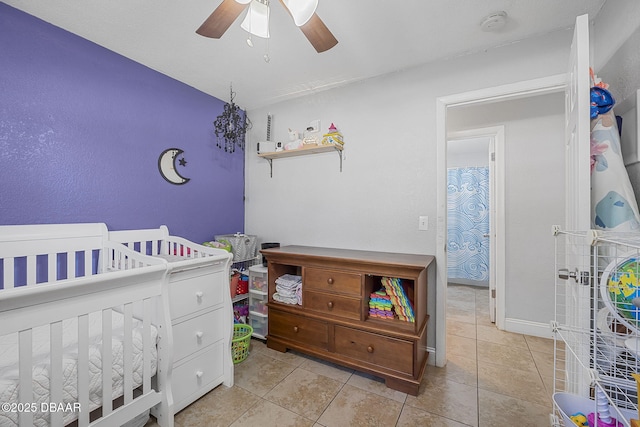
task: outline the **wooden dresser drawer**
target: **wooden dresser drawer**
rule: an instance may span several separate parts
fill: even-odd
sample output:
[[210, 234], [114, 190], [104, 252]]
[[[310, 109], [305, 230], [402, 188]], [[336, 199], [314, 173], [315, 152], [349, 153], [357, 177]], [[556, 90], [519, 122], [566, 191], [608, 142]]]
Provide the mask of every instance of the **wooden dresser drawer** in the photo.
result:
[[206, 347], [223, 338], [225, 333], [219, 325], [224, 325], [224, 316], [227, 312], [222, 309], [217, 309], [191, 319], [173, 325], [174, 347], [174, 361], [179, 361], [186, 356]]
[[304, 268], [303, 289], [328, 291], [333, 292], [340, 293], [345, 295], [360, 296], [361, 292], [362, 276], [359, 274], [315, 268]]
[[361, 320], [361, 299], [328, 293], [320, 292], [315, 292], [306, 290], [303, 294], [303, 308], [316, 311], [329, 315], [336, 316], [350, 319]]
[[300, 343], [324, 349], [328, 349], [328, 326], [326, 322], [319, 321], [288, 313], [281, 312], [270, 307], [269, 311], [268, 324], [269, 336], [273, 336], [299, 342]]
[[170, 281], [170, 310], [172, 319], [177, 319], [183, 316], [223, 303], [223, 292], [229, 292], [228, 286], [224, 286], [224, 271], [210, 273], [194, 277], [190, 277], [183, 280]]
[[366, 362], [403, 373], [413, 375], [413, 342], [370, 333], [336, 325], [335, 328], [335, 352], [350, 357], [357, 360]]

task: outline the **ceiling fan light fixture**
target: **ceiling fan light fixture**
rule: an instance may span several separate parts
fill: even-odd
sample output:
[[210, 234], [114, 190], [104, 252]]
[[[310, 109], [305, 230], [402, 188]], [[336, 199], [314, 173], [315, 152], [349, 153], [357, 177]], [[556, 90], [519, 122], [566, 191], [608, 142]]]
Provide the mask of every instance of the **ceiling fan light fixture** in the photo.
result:
[[267, 0], [264, 2], [256, 0], [251, 0], [250, 3], [249, 9], [241, 25], [243, 29], [253, 35], [264, 38], [270, 38], [269, 29], [269, 8]]
[[316, 11], [318, 4], [318, 0], [282, 0], [282, 1], [291, 14], [294, 20], [295, 24], [299, 27], [304, 25], [309, 21]]

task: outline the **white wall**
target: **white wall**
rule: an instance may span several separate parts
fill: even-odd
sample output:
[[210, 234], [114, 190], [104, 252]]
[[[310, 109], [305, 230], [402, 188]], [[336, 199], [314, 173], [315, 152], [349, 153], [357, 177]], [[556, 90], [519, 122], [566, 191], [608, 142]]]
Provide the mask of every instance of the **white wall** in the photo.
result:
[[[601, 73], [603, 68], [607, 66], [616, 52], [626, 43], [632, 48], [629, 52], [636, 62], [638, 58], [638, 54], [637, 43], [629, 45], [628, 41], [633, 38], [632, 34], [637, 30], [640, 25], [640, 1], [636, 0], [610, 0], [605, 2], [601, 10], [595, 18], [592, 30], [592, 51], [594, 55], [592, 64], [597, 73]], [[620, 71], [625, 72], [622, 68]]]
[[[572, 31], [551, 34], [533, 41], [518, 43], [482, 53], [419, 67], [248, 112], [254, 125], [248, 137], [246, 160], [246, 232], [260, 236], [260, 240], [292, 244], [429, 254], [436, 253], [436, 144], [435, 109], [437, 97], [562, 73], [566, 67]], [[266, 135], [266, 119], [268, 112], [273, 114], [274, 140], [287, 141], [287, 127], [302, 129], [312, 120], [320, 119], [324, 131], [333, 121], [344, 134], [346, 158], [340, 174], [338, 155], [334, 153], [273, 160], [273, 178], [269, 178], [269, 162], [256, 156], [255, 143]], [[429, 231], [418, 231], [418, 215], [430, 216]], [[429, 310], [435, 320], [435, 282], [429, 290]], [[539, 207], [542, 213], [563, 201], [549, 199]], [[429, 345], [433, 346], [435, 322], [429, 322]], [[532, 156], [545, 157], [534, 151], [522, 153], [523, 158]], [[537, 301], [526, 301], [530, 307], [536, 307]], [[535, 271], [526, 272], [537, 278]], [[516, 286], [528, 286], [521, 281]], [[528, 245], [525, 238], [520, 244]]]
[[485, 137], [479, 138], [452, 140], [447, 142], [447, 168], [478, 167], [489, 166], [489, 148], [490, 138]]

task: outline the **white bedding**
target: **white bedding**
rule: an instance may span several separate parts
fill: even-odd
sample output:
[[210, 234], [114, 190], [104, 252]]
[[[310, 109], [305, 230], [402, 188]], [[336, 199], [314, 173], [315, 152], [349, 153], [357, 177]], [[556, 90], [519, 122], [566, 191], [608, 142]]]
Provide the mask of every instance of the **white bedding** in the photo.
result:
[[[48, 326], [33, 329], [33, 385], [34, 397], [33, 402], [38, 411], [34, 413], [34, 426], [49, 426], [49, 414], [40, 412], [41, 404], [49, 402], [49, 369], [50, 335]], [[18, 333], [0, 337], [0, 402], [5, 403], [17, 402], [19, 385], [18, 364]], [[89, 317], [89, 365], [90, 411], [102, 406], [102, 336], [102, 313], [91, 313]], [[55, 404], [77, 402], [78, 395], [77, 388], [77, 319], [63, 321], [63, 402], [50, 402]], [[112, 399], [123, 395], [123, 333], [124, 315], [112, 310], [113, 388]], [[143, 344], [142, 321], [133, 318], [133, 366], [134, 370], [133, 381], [136, 388], [142, 384], [143, 360]], [[0, 427], [18, 426], [18, 414], [14, 412], [7, 412], [0, 410]], [[155, 344], [152, 348], [151, 375], [155, 375], [157, 364], [157, 352]], [[65, 424], [77, 419], [77, 413], [65, 411], [63, 419]], [[157, 341], [157, 329], [151, 326], [152, 343]]]

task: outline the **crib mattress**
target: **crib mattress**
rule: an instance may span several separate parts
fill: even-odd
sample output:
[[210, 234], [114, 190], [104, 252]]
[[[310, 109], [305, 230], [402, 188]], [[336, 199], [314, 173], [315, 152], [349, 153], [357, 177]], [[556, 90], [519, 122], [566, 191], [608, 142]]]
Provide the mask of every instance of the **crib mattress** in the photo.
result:
[[[32, 378], [34, 398], [33, 402], [37, 410], [34, 414], [34, 426], [49, 426], [49, 414], [40, 412], [41, 405], [49, 403], [50, 374], [49, 345], [50, 335], [48, 326], [33, 328], [33, 367]], [[18, 333], [0, 337], [0, 402], [5, 403], [18, 402], [19, 381], [18, 362]], [[77, 381], [78, 366], [77, 319], [63, 320], [63, 402], [50, 402], [64, 404], [76, 402], [78, 398]], [[90, 411], [102, 406], [102, 316], [99, 312], [89, 314], [89, 367]], [[113, 390], [112, 397], [114, 399], [124, 394], [124, 348], [123, 344], [124, 316], [114, 310], [112, 317]], [[142, 321], [133, 318], [133, 381], [136, 388], [142, 384], [143, 370], [143, 336]], [[18, 413], [0, 411], [0, 427], [18, 426]], [[155, 375], [157, 364], [157, 350], [154, 344], [151, 354], [151, 374]], [[65, 412], [63, 417], [65, 425], [77, 419], [77, 413]], [[151, 331], [152, 342], [157, 342], [158, 330], [152, 326]]]

